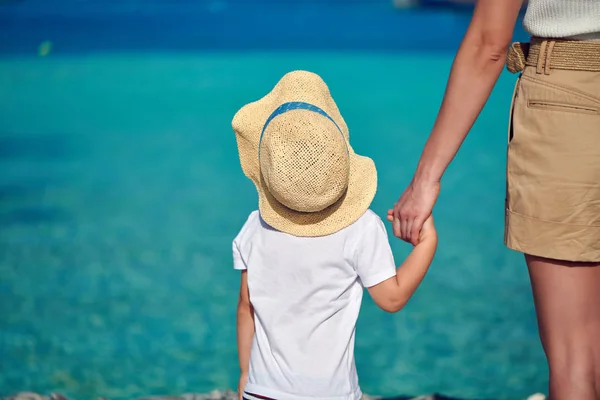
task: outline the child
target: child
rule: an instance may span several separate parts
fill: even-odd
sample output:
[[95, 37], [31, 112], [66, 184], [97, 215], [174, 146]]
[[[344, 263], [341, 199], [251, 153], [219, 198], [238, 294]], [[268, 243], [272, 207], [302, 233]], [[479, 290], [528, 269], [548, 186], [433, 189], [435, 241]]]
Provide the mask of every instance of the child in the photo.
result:
[[252, 213], [233, 243], [234, 268], [242, 271], [238, 312], [238, 346], [241, 375], [238, 389], [240, 399], [259, 400], [359, 400], [361, 396], [354, 360], [354, 331], [361, 303], [363, 288], [367, 288], [375, 303], [385, 311], [397, 312], [406, 304], [426, 274], [437, 247], [437, 237], [431, 217], [424, 227], [420, 242], [400, 268], [396, 270], [385, 228], [380, 218], [368, 209], [378, 187], [376, 169], [372, 160], [355, 154], [349, 143], [348, 129], [324, 82], [316, 74], [296, 70], [284, 76], [271, 92], [261, 99], [243, 107], [233, 118], [242, 170], [255, 184], [259, 198], [259, 210]]

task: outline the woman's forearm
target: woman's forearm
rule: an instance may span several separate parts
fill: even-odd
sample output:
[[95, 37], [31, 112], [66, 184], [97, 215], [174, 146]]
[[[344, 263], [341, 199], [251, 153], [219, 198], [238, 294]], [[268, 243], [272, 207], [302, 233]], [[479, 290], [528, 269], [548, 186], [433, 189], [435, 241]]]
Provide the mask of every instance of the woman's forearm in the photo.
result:
[[421, 156], [415, 176], [415, 180], [439, 181], [460, 147], [487, 100], [502, 70], [504, 62], [504, 57], [493, 58], [489, 56], [492, 51], [473, 43], [465, 42], [461, 47], [453, 65], [444, 99], [432, 131]]
[[521, 4], [521, 0], [487, 0], [479, 2], [470, 26], [454, 61], [442, 105], [430, 136], [425, 146], [415, 174], [415, 180], [439, 181], [447, 167], [454, 157], [489, 97], [496, 82], [503, 69], [514, 26]]

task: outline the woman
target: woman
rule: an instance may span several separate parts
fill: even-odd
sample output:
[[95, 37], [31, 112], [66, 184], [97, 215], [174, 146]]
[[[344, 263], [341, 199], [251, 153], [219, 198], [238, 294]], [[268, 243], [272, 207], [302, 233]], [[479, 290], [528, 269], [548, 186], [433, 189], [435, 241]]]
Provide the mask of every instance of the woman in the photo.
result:
[[[541, 340], [549, 363], [550, 377], [550, 396], [552, 400], [600, 400], [600, 0], [529, 0], [524, 21], [525, 27], [532, 36], [530, 45], [513, 44], [508, 57], [510, 71], [522, 73], [518, 80], [512, 105], [508, 152], [505, 243], [508, 247], [524, 253], [532, 284]], [[486, 0], [477, 2], [472, 20], [455, 59], [449, 79], [443, 103], [412, 180], [392, 210], [394, 235], [416, 245], [422, 224], [430, 214], [437, 199], [442, 176], [478, 116], [503, 68], [517, 17], [522, 4], [522, 0]]]

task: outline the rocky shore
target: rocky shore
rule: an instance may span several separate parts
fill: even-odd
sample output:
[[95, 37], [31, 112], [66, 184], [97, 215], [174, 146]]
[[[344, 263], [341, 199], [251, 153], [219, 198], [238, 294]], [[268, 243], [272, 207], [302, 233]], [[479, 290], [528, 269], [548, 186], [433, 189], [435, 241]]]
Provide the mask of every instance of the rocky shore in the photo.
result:
[[[236, 392], [230, 391], [215, 391], [205, 394], [185, 394], [178, 396], [157, 396], [143, 397], [135, 400], [238, 400]], [[30, 392], [22, 392], [11, 396], [1, 398], [1, 400], [72, 400], [60, 394], [54, 393], [47, 395], [43, 395]], [[364, 395], [362, 400], [461, 400], [461, 399], [435, 394], [413, 397], [401, 396], [390, 398], [385, 398], [374, 396]], [[546, 400], [545, 396], [541, 394], [534, 394], [525, 400]], [[103, 398], [99, 398], [95, 400], [108, 400]]]

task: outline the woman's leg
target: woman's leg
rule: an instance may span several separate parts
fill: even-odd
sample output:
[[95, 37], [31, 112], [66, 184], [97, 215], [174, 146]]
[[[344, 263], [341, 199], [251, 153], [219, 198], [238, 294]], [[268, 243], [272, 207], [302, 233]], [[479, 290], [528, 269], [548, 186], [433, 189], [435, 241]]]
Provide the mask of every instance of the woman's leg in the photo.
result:
[[550, 400], [600, 400], [600, 264], [567, 262], [547, 259], [526, 255], [526, 260], [529, 270], [538, 320], [540, 336], [549, 364], [550, 376]]

